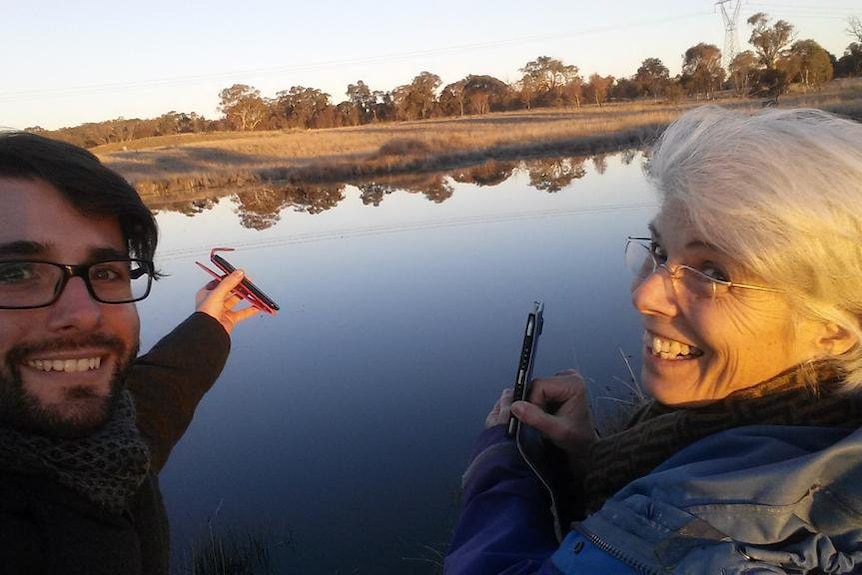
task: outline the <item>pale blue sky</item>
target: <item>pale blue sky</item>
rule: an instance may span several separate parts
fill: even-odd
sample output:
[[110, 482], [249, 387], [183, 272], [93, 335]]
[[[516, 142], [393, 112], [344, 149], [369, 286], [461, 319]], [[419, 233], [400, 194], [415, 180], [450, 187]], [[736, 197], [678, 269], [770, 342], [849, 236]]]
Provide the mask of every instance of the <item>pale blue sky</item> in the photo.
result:
[[[347, 85], [361, 79], [373, 89], [390, 90], [425, 70], [438, 74], [446, 85], [470, 74], [489, 74], [509, 82], [519, 78], [518, 68], [542, 54], [578, 66], [585, 76], [595, 72], [618, 77], [632, 75], [645, 57], [659, 57], [674, 75], [679, 72], [683, 51], [701, 41], [724, 46], [724, 27], [713, 1], [679, 0], [651, 3], [628, 0], [587, 1], [573, 0], [472, 0], [413, 3], [384, 0], [360, 2], [266, 0], [245, 2], [220, 0], [209, 2], [152, 0], [142, 3], [95, 1], [49, 1], [28, 3], [5, 0], [0, 38], [3, 71], [0, 75], [0, 126], [22, 128], [38, 125], [50, 129], [115, 118], [154, 117], [173, 110], [217, 118], [218, 91], [235, 83], [252, 84], [267, 97], [295, 85], [319, 88], [330, 94], [334, 103], [343, 100]], [[799, 39], [813, 38], [839, 58], [852, 39], [845, 33], [848, 15], [862, 16], [859, 0], [780, 0], [743, 3], [740, 13], [738, 38], [740, 49], [748, 48], [747, 17], [759, 10], [794, 23]]]

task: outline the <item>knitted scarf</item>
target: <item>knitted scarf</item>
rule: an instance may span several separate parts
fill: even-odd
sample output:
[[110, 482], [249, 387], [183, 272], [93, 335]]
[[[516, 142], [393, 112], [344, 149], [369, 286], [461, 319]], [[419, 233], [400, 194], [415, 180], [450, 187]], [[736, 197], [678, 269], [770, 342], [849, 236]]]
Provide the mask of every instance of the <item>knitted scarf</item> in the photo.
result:
[[93, 433], [85, 437], [70, 439], [50, 437], [28, 433], [9, 428], [0, 428], [0, 469], [17, 472], [44, 475], [54, 478], [60, 483], [84, 495], [91, 501], [111, 512], [120, 513], [126, 508], [128, 499], [140, 487], [150, 469], [149, 452], [136, 427], [134, 402], [129, 391], [123, 390], [107, 422]]
[[767, 381], [753, 387], [740, 390], [719, 401], [695, 408], [673, 408], [653, 401], [640, 410], [628, 428], [621, 432], [595, 441], [590, 451], [590, 468], [584, 479], [586, 512], [591, 513], [599, 509], [606, 500], [630, 482], [645, 475], [678, 451], [700, 439], [723, 430], [752, 424], [823, 426], [854, 428], [862, 425], [862, 397], [837, 393], [841, 380], [827, 364], [796, 366]]

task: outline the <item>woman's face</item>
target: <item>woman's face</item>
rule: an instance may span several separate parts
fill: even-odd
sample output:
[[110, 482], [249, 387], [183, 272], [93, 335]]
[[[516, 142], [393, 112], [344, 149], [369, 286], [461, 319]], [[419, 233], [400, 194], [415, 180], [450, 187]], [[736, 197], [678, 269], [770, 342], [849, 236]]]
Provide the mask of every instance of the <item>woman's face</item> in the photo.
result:
[[[699, 297], [690, 293], [679, 279], [672, 279], [666, 269], [660, 269], [633, 285], [632, 297], [634, 306], [642, 315], [645, 329], [642, 379], [645, 390], [660, 402], [669, 405], [697, 404], [720, 399], [737, 390], [749, 387], [780, 373], [790, 367], [818, 356], [818, 338], [822, 330], [821, 324], [792, 313], [787, 296], [779, 293], [734, 287], [719, 297]], [[754, 277], [728, 257], [708, 245], [694, 229], [684, 209], [676, 202], [665, 205], [652, 224], [653, 253], [659, 263], [665, 263], [672, 269], [683, 263], [716, 278], [742, 283], [768, 286], [768, 280]]]

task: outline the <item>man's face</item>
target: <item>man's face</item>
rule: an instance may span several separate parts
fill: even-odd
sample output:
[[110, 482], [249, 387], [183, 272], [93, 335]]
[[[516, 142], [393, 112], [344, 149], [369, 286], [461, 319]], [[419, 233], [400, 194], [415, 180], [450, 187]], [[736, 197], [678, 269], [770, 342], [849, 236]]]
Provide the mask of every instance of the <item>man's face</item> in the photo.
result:
[[[58, 300], [48, 307], [18, 310], [0, 309], [0, 419], [4, 424], [52, 435], [74, 436], [86, 433], [104, 423], [122, 381], [123, 371], [138, 352], [139, 320], [134, 304], [103, 304], [92, 299], [82, 278], [74, 277], [69, 280]], [[93, 218], [82, 215], [50, 185], [40, 180], [0, 179], [0, 260], [38, 260], [66, 264], [84, 264], [103, 259], [105, 254], [125, 255], [128, 251], [117, 218]]]

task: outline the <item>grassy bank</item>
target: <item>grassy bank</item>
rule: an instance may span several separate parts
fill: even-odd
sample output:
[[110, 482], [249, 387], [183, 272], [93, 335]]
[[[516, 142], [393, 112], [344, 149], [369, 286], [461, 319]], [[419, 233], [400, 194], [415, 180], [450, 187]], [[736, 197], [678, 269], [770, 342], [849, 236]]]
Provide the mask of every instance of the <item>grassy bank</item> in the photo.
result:
[[[356, 180], [390, 174], [438, 171], [485, 162], [555, 154], [587, 154], [647, 144], [683, 111], [705, 103], [691, 101], [673, 105], [658, 103], [628, 103], [567, 109], [545, 109], [423, 121], [365, 125], [356, 127], [306, 131], [199, 134], [176, 135], [129, 142], [125, 151], [116, 144], [93, 149], [105, 162], [135, 184], [145, 197], [183, 196], [203, 189], [244, 187], [262, 182], [320, 183]], [[814, 93], [782, 96], [781, 107], [818, 107], [862, 119], [862, 80], [833, 82], [828, 89]], [[754, 109], [762, 107], [759, 101], [729, 99], [718, 102], [722, 105]]]

